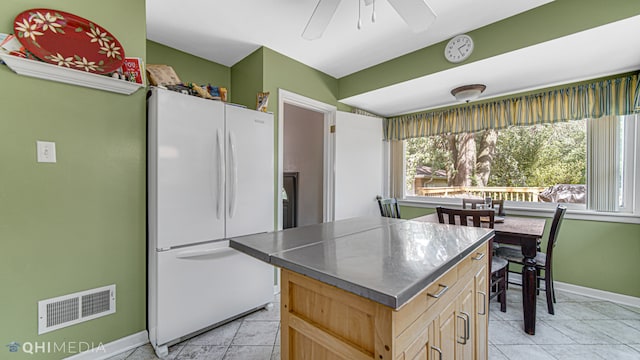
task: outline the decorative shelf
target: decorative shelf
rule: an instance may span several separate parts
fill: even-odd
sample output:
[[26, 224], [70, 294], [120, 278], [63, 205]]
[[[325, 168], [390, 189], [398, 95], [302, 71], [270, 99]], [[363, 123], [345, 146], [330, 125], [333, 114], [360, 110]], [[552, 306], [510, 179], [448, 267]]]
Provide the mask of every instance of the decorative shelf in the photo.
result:
[[145, 85], [113, 78], [103, 75], [95, 74], [37, 61], [2, 53], [0, 53], [0, 57], [11, 70], [20, 75], [27, 76], [81, 86], [130, 95]]

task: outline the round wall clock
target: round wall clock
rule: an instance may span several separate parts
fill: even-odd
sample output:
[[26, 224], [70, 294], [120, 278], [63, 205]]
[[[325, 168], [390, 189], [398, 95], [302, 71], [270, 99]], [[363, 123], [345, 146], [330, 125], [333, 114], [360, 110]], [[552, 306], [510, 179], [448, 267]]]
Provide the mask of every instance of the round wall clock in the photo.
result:
[[447, 44], [444, 51], [445, 58], [450, 62], [454, 63], [458, 63], [467, 59], [472, 53], [474, 48], [474, 44], [472, 38], [469, 36], [464, 34], [462, 35], [458, 35], [452, 38]]

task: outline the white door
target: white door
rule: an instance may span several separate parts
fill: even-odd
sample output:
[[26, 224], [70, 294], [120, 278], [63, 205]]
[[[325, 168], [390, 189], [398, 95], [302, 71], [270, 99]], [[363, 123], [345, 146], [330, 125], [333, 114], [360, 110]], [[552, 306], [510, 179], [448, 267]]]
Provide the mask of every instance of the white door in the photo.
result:
[[226, 178], [227, 198], [226, 210], [227, 214], [226, 227], [226, 237], [229, 238], [249, 234], [270, 231], [274, 230], [274, 134], [273, 115], [266, 113], [246, 109], [231, 105], [226, 105], [226, 144], [227, 174]]
[[336, 115], [335, 148], [335, 180], [334, 219], [339, 220], [353, 217], [366, 216], [380, 216], [375, 196], [383, 194], [384, 174], [383, 164], [384, 160], [384, 146], [382, 132], [382, 119], [373, 117], [338, 111]]
[[222, 169], [224, 165], [223, 145], [224, 137], [224, 103], [199, 98], [157, 88], [156, 116], [149, 116], [156, 124], [150, 124], [150, 131], [156, 131], [149, 137], [157, 139], [157, 145], [150, 144], [150, 157], [157, 168], [157, 187], [156, 194], [149, 194], [157, 197], [157, 248], [166, 248], [224, 238], [224, 205]]

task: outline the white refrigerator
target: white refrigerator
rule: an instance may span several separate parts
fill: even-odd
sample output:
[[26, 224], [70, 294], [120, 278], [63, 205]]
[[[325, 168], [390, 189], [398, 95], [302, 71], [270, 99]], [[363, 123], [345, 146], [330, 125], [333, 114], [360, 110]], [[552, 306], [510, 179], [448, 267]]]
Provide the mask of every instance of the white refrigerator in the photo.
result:
[[148, 102], [148, 324], [150, 340], [159, 356], [166, 355], [168, 346], [198, 332], [270, 303], [273, 299], [274, 287], [274, 272], [271, 266], [229, 248], [227, 239], [242, 235], [272, 231], [274, 227], [274, 142], [273, 115], [153, 87]]

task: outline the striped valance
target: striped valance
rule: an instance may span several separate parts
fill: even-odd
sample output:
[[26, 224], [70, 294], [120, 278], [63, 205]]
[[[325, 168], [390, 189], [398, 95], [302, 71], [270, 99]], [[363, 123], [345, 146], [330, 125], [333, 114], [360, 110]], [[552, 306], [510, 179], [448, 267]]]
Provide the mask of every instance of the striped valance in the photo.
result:
[[489, 129], [502, 129], [511, 126], [531, 125], [589, 118], [599, 118], [606, 115], [627, 115], [635, 111], [638, 82], [638, 75], [633, 75], [567, 87], [534, 94], [444, 110], [405, 115], [385, 119], [384, 134], [386, 140], [401, 140], [450, 133], [474, 132]]

